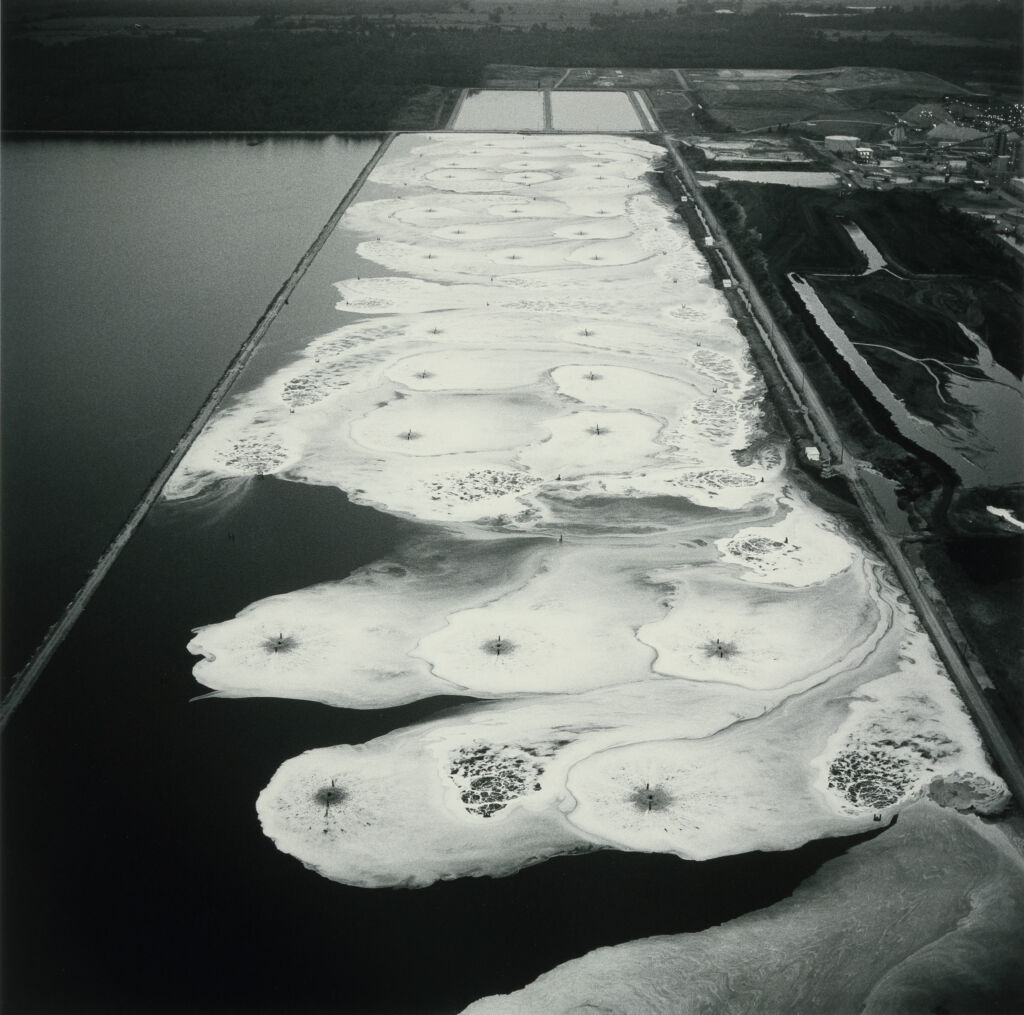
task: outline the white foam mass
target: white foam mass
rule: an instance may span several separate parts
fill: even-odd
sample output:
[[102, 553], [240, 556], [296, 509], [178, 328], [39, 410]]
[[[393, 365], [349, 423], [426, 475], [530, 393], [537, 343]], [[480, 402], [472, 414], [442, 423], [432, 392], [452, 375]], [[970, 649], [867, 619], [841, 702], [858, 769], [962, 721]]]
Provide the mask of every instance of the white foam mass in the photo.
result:
[[927, 792], [958, 807], [954, 786], [964, 784], [964, 808], [981, 813], [999, 813], [1010, 801], [1008, 790], [1002, 780], [989, 771], [984, 749], [963, 705], [944, 672], [925, 633], [909, 618], [900, 648], [898, 668], [895, 672], [863, 684], [852, 702], [849, 716], [828, 741], [824, 754], [813, 761], [831, 806], [847, 814], [870, 809], [880, 813]]
[[892, 611], [875, 567], [862, 557], [856, 564], [815, 588], [768, 587], [739, 583], [717, 569], [681, 567], [654, 573], [653, 580], [672, 584], [671, 609], [664, 617], [639, 629], [636, 637], [656, 650], [655, 671], [696, 680], [710, 680], [761, 688], [796, 685], [810, 678], [821, 681], [867, 658], [892, 623]]
[[871, 551], [804, 494], [759, 409], [764, 390], [722, 293], [712, 286], [705, 261], [646, 177], [660, 150], [634, 138], [449, 134], [398, 139], [373, 172], [374, 196], [351, 207], [340, 226], [385, 274], [337, 280], [339, 325], [220, 413], [195, 444], [165, 492], [170, 499], [196, 496], [224, 481], [261, 473], [344, 489], [350, 499], [421, 523], [409, 547], [341, 581], [274, 597], [195, 632], [196, 679], [226, 695], [281, 695], [358, 708], [383, 708], [438, 694], [492, 700], [364, 744], [319, 749], [284, 762], [257, 802], [263, 828], [279, 847], [330, 878], [356, 885], [419, 885], [465, 875], [504, 874], [559, 853], [609, 846], [702, 858], [751, 850], [791, 848], [816, 837], [870, 829], [926, 793], [962, 809], [996, 810], [1006, 797], [957, 698], [892, 579]]
[[[707, 271], [644, 179], [655, 150], [646, 143], [620, 138], [579, 146], [554, 141], [510, 138], [479, 145], [471, 157], [448, 138], [426, 141], [421, 150], [383, 159], [373, 182], [409, 184], [412, 194], [355, 203], [342, 227], [361, 234], [360, 255], [413, 278], [369, 277], [339, 281], [340, 309], [378, 315], [380, 322], [358, 321], [316, 341], [297, 365], [281, 370], [222, 414], [195, 445], [165, 493], [170, 497], [190, 496], [220, 478], [261, 472], [342, 487], [355, 499], [424, 520], [470, 519], [508, 513], [503, 483], [496, 484], [491, 506], [475, 481], [476, 514], [465, 511], [447, 485], [449, 475], [485, 470], [528, 473], [513, 513], [536, 521], [538, 484], [565, 473], [576, 478], [634, 473], [646, 457], [659, 467], [708, 462], [743, 477], [730, 453], [745, 447], [751, 432], [737, 405], [760, 387], [720, 294], [705, 282]], [[749, 465], [749, 482], [729, 482], [733, 504], [759, 484], [762, 473]], [[680, 484], [701, 487], [693, 472], [678, 471]], [[673, 477], [661, 476], [651, 493], [660, 494]], [[427, 459], [409, 473], [402, 459]], [[251, 447], [266, 448], [262, 456], [236, 453]]]
[[[601, 749], [645, 736], [707, 736], [736, 721], [736, 715], [757, 715], [765, 708], [762, 697], [752, 692], [740, 695], [671, 681], [664, 695], [651, 696], [649, 686], [626, 685], [594, 692], [512, 700], [387, 735], [367, 744], [312, 750], [283, 764], [260, 796], [257, 808], [263, 828], [279, 847], [332, 879], [363, 886], [423, 885], [439, 879], [479, 874], [504, 874], [555, 854], [593, 848], [598, 841], [567, 822], [564, 812], [573, 806], [565, 790], [565, 774], [572, 762]], [[339, 791], [329, 807], [328, 787]]]
[[644, 581], [645, 554], [630, 546], [614, 548], [557, 544], [536, 560], [535, 574], [527, 583], [476, 608], [450, 614], [446, 627], [422, 639], [416, 653], [430, 662], [434, 674], [484, 695], [500, 693], [566, 692], [651, 678], [652, 652], [635, 637], [636, 628], [645, 618], [659, 616], [663, 611], [657, 589]]
[[742, 575], [744, 581], [803, 586], [822, 582], [850, 566], [856, 552], [849, 537], [838, 531], [836, 525], [827, 515], [804, 500], [792, 500], [787, 497], [780, 500], [787, 510], [769, 527], [752, 527], [717, 543], [724, 557], [748, 570]]
[[[878, 590], [887, 612], [884, 633], [866, 657], [828, 680], [808, 679], [801, 688], [749, 688], [720, 682], [662, 678], [544, 694], [518, 694], [380, 737], [366, 744], [310, 751], [283, 764], [259, 799], [258, 810], [265, 832], [283, 849], [330, 878], [358, 885], [423, 885], [439, 879], [486, 873], [504, 874], [557, 853], [600, 847], [668, 852], [690, 859], [797, 847], [812, 839], [872, 829], [927, 793], [939, 798], [955, 784], [959, 809], [996, 810], [1007, 801], [1006, 787], [989, 770], [975, 732], [935, 659], [912, 658], [907, 649], [927, 649], [903, 599], [883, 580]], [[344, 792], [328, 809], [323, 797], [329, 785]], [[558, 657], [549, 674], [572, 663]]]

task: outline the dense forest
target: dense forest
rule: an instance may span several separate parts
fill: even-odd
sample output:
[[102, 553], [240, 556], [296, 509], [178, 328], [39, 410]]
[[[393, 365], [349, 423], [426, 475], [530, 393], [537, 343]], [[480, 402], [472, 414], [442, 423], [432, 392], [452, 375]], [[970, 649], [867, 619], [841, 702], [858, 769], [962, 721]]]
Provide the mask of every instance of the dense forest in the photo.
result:
[[[506, 30], [495, 24], [471, 29], [414, 26], [397, 17], [352, 17], [316, 31], [297, 31], [282, 18], [263, 16], [253, 24], [213, 32], [190, 26], [168, 34], [113, 35], [45, 45], [8, 25], [3, 42], [3, 122], [5, 130], [354, 130], [387, 128], [410, 98], [430, 86], [445, 88], [480, 86], [488, 63], [555, 66], [756, 67], [884, 66], [935, 73], [950, 80], [1020, 82], [1020, 47], [918, 45], [897, 36], [826, 38], [823, 32], [834, 19], [786, 17], [770, 6], [747, 15], [725, 17], [689, 10], [594, 16], [590, 28]], [[1019, 37], [1017, 13], [1004, 10], [990, 16], [1015, 30], [1003, 39]], [[844, 29], [864, 19], [842, 19]]]
[[842, 23], [835, 19], [822, 19], [828, 27], [860, 31], [919, 31], [923, 29], [971, 38], [1009, 40], [1019, 38], [1020, 5], [1015, 9], [1010, 5], [991, 6], [970, 3], [951, 8], [904, 8], [880, 6], [851, 17], [848, 12], [835, 12], [844, 19]]

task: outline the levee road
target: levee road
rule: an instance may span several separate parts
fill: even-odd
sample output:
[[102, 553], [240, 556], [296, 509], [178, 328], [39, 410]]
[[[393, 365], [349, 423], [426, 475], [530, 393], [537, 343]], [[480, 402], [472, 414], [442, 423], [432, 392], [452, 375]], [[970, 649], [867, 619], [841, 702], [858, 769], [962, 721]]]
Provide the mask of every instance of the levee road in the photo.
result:
[[876, 541], [898, 577], [1018, 804], [1024, 806], [1024, 762], [1002, 719], [995, 712], [981, 689], [989, 682], [980, 664], [957, 644], [944, 617], [948, 610], [934, 586], [926, 589], [916, 571], [904, 553], [900, 540], [889, 531], [883, 513], [860, 473], [862, 463], [845, 453], [842, 436], [831, 414], [793, 352], [784, 331], [761, 296], [703, 196], [696, 178], [677, 152], [667, 132], [662, 137], [689, 198], [693, 201], [740, 294], [746, 303], [764, 345], [777, 364], [793, 400], [805, 415], [810, 431], [820, 437], [820, 444], [831, 456], [832, 466], [846, 481]]
[[285, 305], [295, 288], [336, 227], [341, 217], [355, 198], [368, 177], [396, 137], [394, 132], [388, 134], [342, 199], [292, 272], [280, 288], [207, 396], [122, 526], [101, 556], [84, 583], [48, 632], [27, 663], [15, 676], [0, 709], [0, 730], [5, 726], [10, 717], [32, 688], [65, 638], [69, 633], [123, 549], [157, 500], [163, 488], [250, 360], [258, 345]]

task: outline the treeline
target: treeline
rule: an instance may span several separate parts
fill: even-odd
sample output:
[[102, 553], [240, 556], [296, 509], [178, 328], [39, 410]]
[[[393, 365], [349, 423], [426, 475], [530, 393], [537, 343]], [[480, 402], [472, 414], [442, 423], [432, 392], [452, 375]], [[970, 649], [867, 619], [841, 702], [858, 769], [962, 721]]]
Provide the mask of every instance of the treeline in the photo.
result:
[[385, 128], [397, 110], [426, 84], [456, 87], [482, 78], [483, 64], [463, 48], [447, 46], [444, 39], [417, 38], [409, 33], [290, 33], [256, 30], [211, 33], [199, 39], [163, 36], [134, 39], [108, 37], [57, 46], [15, 41], [4, 47], [3, 118], [5, 129], [102, 130], [370, 130]]
[[[865, 30], [890, 27], [873, 21], [873, 16], [807, 19], [787, 16], [782, 8], [767, 6], [740, 17], [688, 12], [671, 15], [663, 10], [641, 14], [593, 14], [591, 21], [595, 28], [619, 41], [618, 45], [631, 53], [630, 62], [635, 66], [810, 68], [834, 66], [882, 66], [932, 73], [958, 83], [966, 78], [985, 79], [990, 74], [999, 80], [1021, 79], [1021, 18], [1007, 11], [1000, 24], [1013, 26], [999, 38], [1015, 40], [1016, 46], [999, 48], [978, 45], [948, 46], [919, 45], [900, 36], [829, 39], [823, 29]], [[940, 30], [929, 17], [918, 17], [915, 28]]]
[[251, 27], [201, 33], [193, 28], [172, 36], [110, 36], [48, 46], [6, 31], [3, 45], [3, 122], [5, 129], [96, 130], [369, 130], [385, 128], [410, 97], [426, 87], [480, 87], [487, 63], [552, 66], [749, 67], [891, 66], [933, 72], [949, 79], [976, 77], [980, 68], [1020, 77], [1020, 50], [919, 46], [897, 41], [825, 40], [802, 19], [752, 15], [732, 18], [686, 14], [654, 18], [632, 15], [602, 18], [589, 30], [556, 30], [535, 24], [529, 31], [416, 27], [396, 21], [354, 17], [341, 28], [298, 33], [267, 19]]
[[882, 31], [930, 31], [962, 36], [967, 38], [1008, 40], [1019, 39], [1022, 9], [1018, 0], [1014, 3], [994, 5], [973, 3], [950, 7], [929, 5], [908, 7], [880, 6], [853, 14], [846, 6], [839, 5], [831, 9], [814, 7], [818, 28]]
[[40, 19], [62, 17], [84, 18], [91, 17], [124, 17], [143, 22], [148, 18], [168, 17], [245, 16], [267, 15], [281, 17], [313, 14], [339, 16], [358, 14], [379, 15], [383, 13], [416, 14], [449, 12], [457, 0], [304, 0], [299, 8], [279, 0], [22, 0], [5, 0], [3, 14], [5, 20]]

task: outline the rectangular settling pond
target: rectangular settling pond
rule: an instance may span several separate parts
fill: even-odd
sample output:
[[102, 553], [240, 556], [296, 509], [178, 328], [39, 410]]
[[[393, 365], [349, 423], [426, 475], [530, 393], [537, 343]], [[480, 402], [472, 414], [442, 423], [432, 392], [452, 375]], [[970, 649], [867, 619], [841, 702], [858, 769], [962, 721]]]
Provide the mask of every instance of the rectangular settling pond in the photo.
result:
[[608, 132], [641, 132], [652, 128], [643, 121], [627, 93], [622, 91], [600, 91], [481, 90], [467, 92], [457, 113], [453, 130], [501, 131], [514, 130], [581, 132], [597, 131]]
[[460, 130], [543, 130], [545, 126], [543, 92], [535, 90], [483, 90], [466, 93], [452, 129]]
[[560, 131], [641, 131], [646, 130], [626, 92], [560, 91], [551, 91], [550, 96], [553, 129]]

